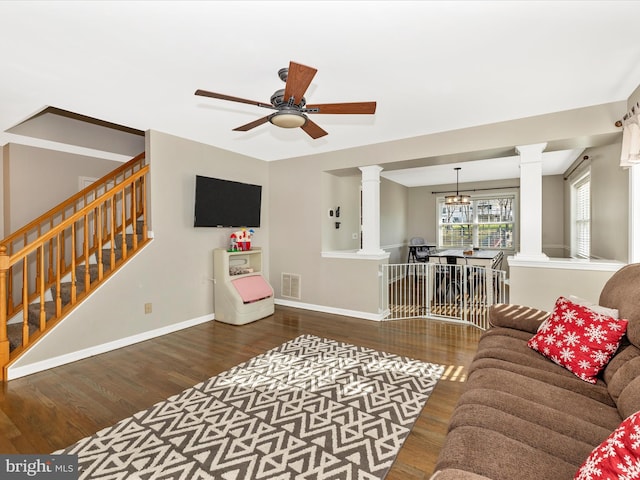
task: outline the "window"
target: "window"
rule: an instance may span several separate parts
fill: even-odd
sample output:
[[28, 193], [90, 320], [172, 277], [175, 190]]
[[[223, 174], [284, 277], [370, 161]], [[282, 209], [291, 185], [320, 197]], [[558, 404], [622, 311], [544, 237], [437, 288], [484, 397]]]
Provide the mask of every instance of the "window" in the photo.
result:
[[446, 206], [443, 198], [438, 199], [439, 225], [439, 248], [467, 248], [471, 246], [482, 248], [499, 249], [514, 249], [514, 205], [515, 195], [511, 194], [474, 197], [469, 206]]
[[585, 258], [590, 258], [590, 170], [588, 172], [576, 180], [572, 185], [572, 230], [571, 253], [572, 257]]

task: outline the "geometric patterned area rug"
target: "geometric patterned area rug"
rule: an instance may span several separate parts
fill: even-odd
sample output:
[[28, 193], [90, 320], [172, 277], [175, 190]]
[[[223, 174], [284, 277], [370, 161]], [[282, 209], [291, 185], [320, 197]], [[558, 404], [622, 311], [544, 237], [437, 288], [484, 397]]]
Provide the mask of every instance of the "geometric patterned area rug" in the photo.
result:
[[78, 442], [55, 454], [77, 454], [81, 479], [97, 479], [272, 480], [371, 480], [384, 478], [443, 371], [440, 366], [312, 335], [303, 335], [201, 383]]

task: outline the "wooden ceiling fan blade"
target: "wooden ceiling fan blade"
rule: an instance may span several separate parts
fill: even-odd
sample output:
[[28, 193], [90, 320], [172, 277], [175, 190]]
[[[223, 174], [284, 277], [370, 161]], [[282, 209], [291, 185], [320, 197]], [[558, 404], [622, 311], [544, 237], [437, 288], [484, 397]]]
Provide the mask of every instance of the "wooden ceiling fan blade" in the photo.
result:
[[352, 102], [350, 103], [336, 103], [324, 104], [306, 105], [304, 110], [318, 109], [318, 112], [308, 112], [306, 113], [323, 114], [374, 114], [376, 110], [376, 102]]
[[317, 69], [303, 65], [291, 61], [288, 70], [287, 78], [284, 95], [285, 102], [288, 102], [291, 97], [294, 97], [294, 105], [299, 105], [301, 100], [315, 75], [317, 71]]
[[328, 132], [324, 131], [321, 127], [309, 119], [307, 121], [304, 125], [300, 127], [310, 136], [314, 139], [319, 138], [328, 134]]
[[259, 106], [260, 107], [271, 108], [271, 109], [275, 108], [271, 105], [256, 101], [228, 95], [222, 94], [217, 93], [199, 89], [195, 91], [195, 95], [202, 96], [219, 99], [236, 102]]
[[259, 119], [249, 123], [233, 129], [233, 131], [247, 131], [252, 129], [267, 122], [270, 116], [266, 116]]

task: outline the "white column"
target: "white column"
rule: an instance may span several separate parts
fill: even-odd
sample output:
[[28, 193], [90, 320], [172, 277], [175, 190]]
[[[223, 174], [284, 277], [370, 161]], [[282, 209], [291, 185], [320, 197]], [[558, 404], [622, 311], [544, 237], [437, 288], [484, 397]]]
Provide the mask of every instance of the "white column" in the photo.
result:
[[636, 263], [640, 262], [640, 164], [634, 164], [628, 168], [629, 180], [629, 241], [628, 263]]
[[548, 257], [542, 252], [542, 153], [546, 147], [545, 143], [522, 146], [517, 146], [516, 150], [520, 156], [520, 250], [514, 257], [519, 260], [548, 261]]
[[359, 167], [362, 173], [362, 247], [357, 254], [380, 254], [385, 253], [380, 247], [380, 172], [384, 169], [374, 164], [373, 166]]

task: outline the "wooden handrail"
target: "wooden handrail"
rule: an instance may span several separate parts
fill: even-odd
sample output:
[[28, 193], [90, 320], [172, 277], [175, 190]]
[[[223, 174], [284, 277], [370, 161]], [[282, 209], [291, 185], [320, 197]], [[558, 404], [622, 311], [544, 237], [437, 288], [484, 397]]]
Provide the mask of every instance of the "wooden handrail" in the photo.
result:
[[0, 243], [10, 246], [16, 238], [27, 234], [35, 228], [40, 226], [45, 220], [52, 218], [63, 212], [70, 207], [74, 206], [78, 200], [84, 198], [87, 194], [99, 189], [121, 174], [132, 168], [138, 163], [145, 158], [145, 151], [114, 170], [108, 173], [93, 183], [46, 212], [27, 224], [9, 235]]
[[36, 251], [41, 245], [57, 236], [62, 230], [66, 230], [69, 226], [85, 216], [100, 205], [105, 203], [105, 199], [109, 199], [126, 188], [137, 179], [146, 175], [149, 171], [149, 166], [147, 165], [140, 170], [134, 173], [131, 177], [127, 178], [127, 182], [119, 184], [114, 187], [102, 196], [97, 198], [87, 205], [42, 235], [35, 241], [26, 246], [17, 252], [9, 256], [9, 266], [13, 265], [19, 260]]
[[[146, 181], [150, 167], [144, 164], [144, 153], [124, 164], [23, 227], [0, 242], [0, 380], [4, 380], [10, 363], [79, 302], [107, 275], [112, 274], [132, 254], [147, 242]], [[8, 334], [8, 320], [16, 315], [22, 315], [22, 344], [10, 353], [10, 342]], [[53, 301], [55, 316], [52, 323], [48, 318], [52, 313], [46, 302], [45, 292], [55, 286]], [[64, 276], [71, 274], [70, 288], [63, 306], [61, 291]], [[95, 253], [98, 262], [97, 275], [91, 273], [89, 257]], [[116, 263], [115, 239], [122, 239], [122, 254]], [[133, 235], [131, 254], [127, 253], [127, 227]], [[31, 311], [32, 317], [31, 325], [37, 325], [35, 333], [31, 333], [29, 317]], [[103, 259], [103, 249], [110, 243], [110, 252]], [[85, 271], [76, 273], [76, 267], [83, 265]], [[143, 227], [137, 227], [140, 220]]]

